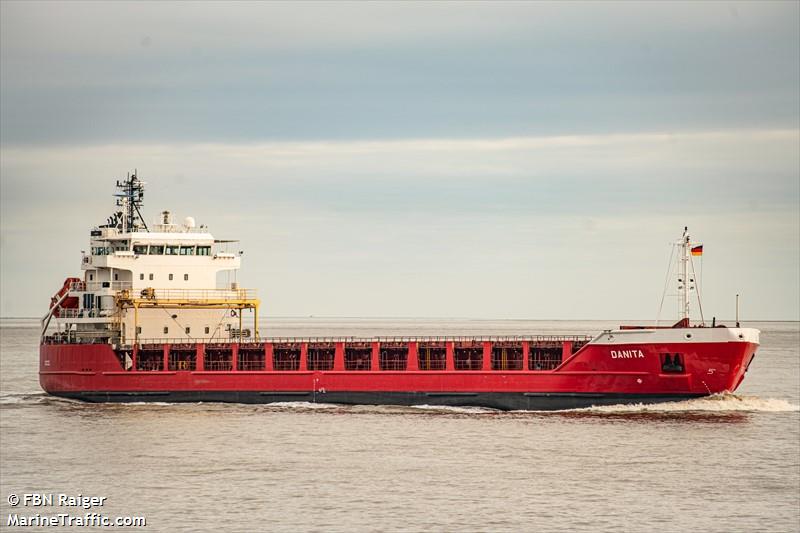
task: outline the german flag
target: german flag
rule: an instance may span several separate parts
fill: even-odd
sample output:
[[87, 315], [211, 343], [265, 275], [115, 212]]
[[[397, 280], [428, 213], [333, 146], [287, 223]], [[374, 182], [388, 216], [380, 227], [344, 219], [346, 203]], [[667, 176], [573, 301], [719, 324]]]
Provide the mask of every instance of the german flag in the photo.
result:
[[702, 256], [703, 252], [703, 245], [699, 245], [691, 248], [691, 252], [692, 256]]

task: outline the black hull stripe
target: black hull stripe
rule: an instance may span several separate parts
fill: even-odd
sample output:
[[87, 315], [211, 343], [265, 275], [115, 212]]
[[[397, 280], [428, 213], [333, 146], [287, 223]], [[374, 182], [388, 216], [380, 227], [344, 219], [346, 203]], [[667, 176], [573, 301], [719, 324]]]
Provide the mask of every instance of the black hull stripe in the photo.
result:
[[99, 392], [49, 392], [53, 395], [90, 402], [213, 402], [255, 404], [264, 404], [280, 402], [304, 402], [352, 405], [394, 405], [409, 406], [420, 405], [485, 407], [503, 410], [559, 410], [618, 404], [655, 403], [671, 402], [706, 396], [702, 394], [648, 395], [634, 394], [566, 393], [516, 393], [406, 392], [325, 392], [235, 391], [191, 391]]

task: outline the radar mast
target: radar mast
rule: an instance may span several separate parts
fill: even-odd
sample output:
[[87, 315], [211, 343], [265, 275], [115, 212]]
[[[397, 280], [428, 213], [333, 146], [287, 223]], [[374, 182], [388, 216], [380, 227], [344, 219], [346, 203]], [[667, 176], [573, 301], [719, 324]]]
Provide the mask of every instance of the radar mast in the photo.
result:
[[116, 205], [122, 208], [120, 211], [109, 217], [109, 224], [105, 227], [115, 227], [123, 233], [141, 231], [139, 230], [149, 231], [140, 210], [143, 204], [144, 189], [145, 182], [141, 181], [137, 176], [137, 170], [132, 173], [128, 173], [126, 180], [117, 180], [116, 187], [120, 190], [113, 195], [117, 197]]

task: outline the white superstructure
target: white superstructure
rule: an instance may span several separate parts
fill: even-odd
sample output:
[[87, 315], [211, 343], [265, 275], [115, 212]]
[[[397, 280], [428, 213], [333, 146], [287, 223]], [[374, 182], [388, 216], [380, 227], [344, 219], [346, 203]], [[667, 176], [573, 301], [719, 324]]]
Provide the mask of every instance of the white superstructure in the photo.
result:
[[[64, 334], [86, 342], [107, 342], [126, 344], [168, 339], [180, 342], [250, 336], [242, 327], [242, 314], [251, 310], [257, 313], [258, 302], [252, 291], [238, 288], [235, 275], [241, 264], [240, 254], [228, 252], [226, 246], [234, 241], [219, 241], [203, 226], [197, 227], [193, 218], [187, 217], [182, 224], [174, 224], [170, 213], [164, 210], [152, 228], [148, 228], [140, 214], [145, 184], [134, 174], [117, 184], [119, 190], [117, 205], [122, 208], [108, 219], [108, 224], [91, 229], [89, 250], [83, 254], [81, 266], [83, 273], [82, 280], [68, 280], [66, 287], [56, 295], [54, 305], [43, 320], [43, 329], [54, 315]], [[218, 286], [218, 273], [228, 271], [225, 280]]]

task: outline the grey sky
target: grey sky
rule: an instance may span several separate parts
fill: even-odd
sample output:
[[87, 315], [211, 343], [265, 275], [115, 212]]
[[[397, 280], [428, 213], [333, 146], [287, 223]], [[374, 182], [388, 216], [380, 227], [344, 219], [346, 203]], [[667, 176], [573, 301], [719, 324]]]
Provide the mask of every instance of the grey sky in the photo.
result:
[[2, 279], [0, 315], [39, 315], [62, 278], [76, 273], [88, 226], [102, 222], [110, 210], [113, 179], [136, 166], [148, 182], [147, 213], [166, 207], [210, 225], [218, 236], [240, 237], [246, 251], [242, 282], [259, 288], [268, 313], [281, 315], [442, 316], [545, 318], [654, 318], [671, 241], [686, 223], [705, 243], [704, 304], [707, 314], [731, 315], [733, 293], [743, 292], [746, 311], [754, 318], [800, 319], [800, 95], [800, 13], [797, 2], [630, 3], [241, 3], [1, 3], [0, 24]]

